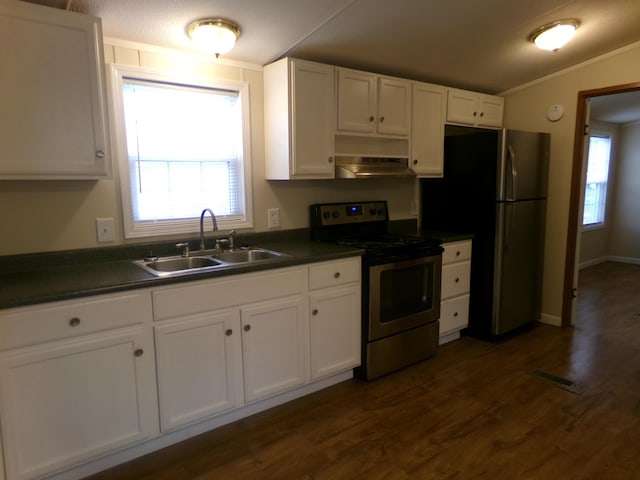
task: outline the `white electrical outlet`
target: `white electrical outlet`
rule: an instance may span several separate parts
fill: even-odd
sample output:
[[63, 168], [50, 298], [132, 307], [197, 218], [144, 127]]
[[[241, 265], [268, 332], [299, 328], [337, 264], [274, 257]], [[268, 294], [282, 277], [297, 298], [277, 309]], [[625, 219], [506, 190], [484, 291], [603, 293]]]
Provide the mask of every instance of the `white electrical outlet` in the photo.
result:
[[114, 222], [113, 218], [96, 218], [96, 225], [97, 241], [100, 243], [110, 242], [114, 242], [115, 240]]
[[270, 208], [267, 210], [268, 218], [268, 227], [271, 228], [279, 228], [280, 226], [280, 215], [279, 208]]

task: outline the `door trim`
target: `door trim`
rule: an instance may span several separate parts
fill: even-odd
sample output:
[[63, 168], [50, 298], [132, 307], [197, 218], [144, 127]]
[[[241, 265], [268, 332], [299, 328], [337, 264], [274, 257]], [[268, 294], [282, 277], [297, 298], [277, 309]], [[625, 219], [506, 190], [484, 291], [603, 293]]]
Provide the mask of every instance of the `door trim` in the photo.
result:
[[572, 315], [572, 297], [574, 285], [574, 278], [577, 238], [578, 233], [578, 215], [581, 198], [581, 176], [583, 157], [583, 148], [584, 126], [587, 121], [585, 103], [589, 98], [640, 90], [640, 82], [631, 83], [588, 90], [578, 91], [578, 97], [574, 135], [573, 163], [572, 168], [568, 227], [565, 262], [561, 327], [570, 327]]

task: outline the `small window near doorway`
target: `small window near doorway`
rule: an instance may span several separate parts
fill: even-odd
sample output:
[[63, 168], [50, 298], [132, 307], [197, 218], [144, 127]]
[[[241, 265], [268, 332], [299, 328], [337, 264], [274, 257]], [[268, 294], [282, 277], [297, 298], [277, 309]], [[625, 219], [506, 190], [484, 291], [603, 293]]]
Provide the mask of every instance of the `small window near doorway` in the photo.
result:
[[584, 204], [583, 223], [583, 228], [593, 228], [603, 226], [605, 222], [605, 218], [607, 191], [611, 150], [611, 136], [603, 135], [591, 135], [589, 141], [589, 146], [585, 192]]

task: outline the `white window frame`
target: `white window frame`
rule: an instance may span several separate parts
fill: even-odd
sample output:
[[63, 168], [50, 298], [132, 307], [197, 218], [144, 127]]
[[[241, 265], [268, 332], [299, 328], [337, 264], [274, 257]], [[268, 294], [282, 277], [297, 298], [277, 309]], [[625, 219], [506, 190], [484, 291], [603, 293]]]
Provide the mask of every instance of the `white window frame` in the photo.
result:
[[135, 222], [133, 214], [133, 206], [129, 175], [127, 145], [124, 118], [123, 85], [126, 78], [190, 86], [237, 91], [241, 102], [242, 116], [243, 156], [242, 162], [244, 214], [230, 218], [218, 217], [218, 226], [220, 230], [240, 229], [253, 227], [251, 155], [250, 107], [249, 86], [246, 82], [213, 79], [176, 73], [170, 73], [112, 64], [110, 68], [110, 76], [112, 103], [114, 115], [112, 120], [115, 142], [114, 155], [118, 158], [117, 165], [120, 183], [124, 232], [125, 239], [197, 233], [199, 229], [200, 212], [209, 206], [204, 204], [193, 218], [167, 220], [152, 222]]
[[[607, 227], [608, 212], [609, 208], [612, 177], [612, 165], [614, 160], [615, 140], [616, 136], [614, 131], [603, 126], [591, 126], [589, 134], [589, 140], [593, 137], [609, 138], [610, 143], [610, 147], [608, 168], [606, 185], [605, 190], [602, 221], [588, 224], [582, 223], [582, 231], [588, 231], [600, 229]], [[587, 156], [587, 164], [585, 167], [585, 186], [584, 184], [585, 192], [583, 200], [583, 206], [582, 211], [584, 212], [584, 203], [586, 200], [587, 174], [589, 165], [588, 164], [588, 154]], [[584, 222], [584, 213], [583, 214], [582, 222]]]

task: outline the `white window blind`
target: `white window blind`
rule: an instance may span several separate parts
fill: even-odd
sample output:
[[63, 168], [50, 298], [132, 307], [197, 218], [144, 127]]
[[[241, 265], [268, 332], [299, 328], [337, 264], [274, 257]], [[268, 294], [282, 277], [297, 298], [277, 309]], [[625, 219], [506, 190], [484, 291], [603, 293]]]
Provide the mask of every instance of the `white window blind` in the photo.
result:
[[213, 209], [221, 229], [251, 227], [247, 180], [248, 111], [246, 90], [226, 83], [216, 86], [164, 80], [159, 75], [143, 74], [129, 75], [125, 68], [119, 75], [123, 139], [119, 149], [123, 159], [123, 203], [125, 207], [125, 236], [136, 237], [197, 231], [199, 216], [204, 208]]
[[607, 136], [591, 136], [589, 140], [589, 146], [583, 220], [583, 226], [594, 226], [603, 224], [605, 219], [606, 199], [611, 149], [611, 138]]

